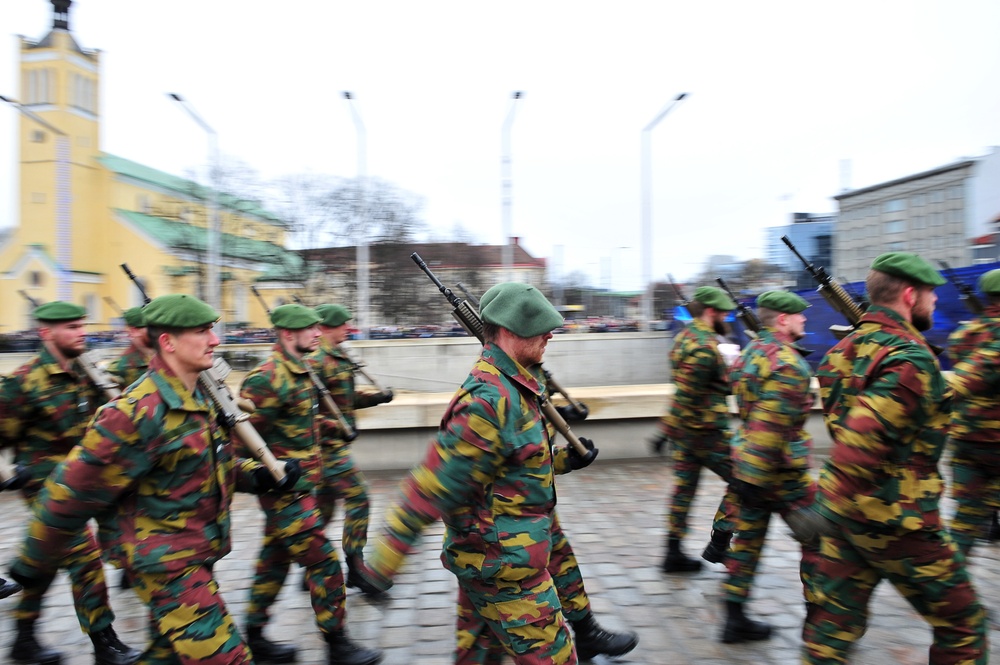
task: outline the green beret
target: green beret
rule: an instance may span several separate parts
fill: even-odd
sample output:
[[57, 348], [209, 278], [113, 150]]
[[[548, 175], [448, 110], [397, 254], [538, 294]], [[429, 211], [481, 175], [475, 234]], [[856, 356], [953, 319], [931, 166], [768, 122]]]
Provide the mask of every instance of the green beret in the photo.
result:
[[757, 307], [790, 314], [799, 313], [811, 306], [809, 302], [794, 293], [778, 290], [773, 290], [762, 293], [757, 297], [756, 302]]
[[711, 307], [723, 311], [730, 311], [736, 309], [736, 305], [723, 290], [717, 287], [707, 286], [702, 286], [697, 289], [694, 294], [693, 299], [698, 302], [707, 307]]
[[910, 281], [932, 286], [940, 286], [946, 284], [947, 280], [928, 262], [916, 254], [905, 252], [891, 252], [878, 256], [871, 265], [871, 269], [899, 277]]
[[320, 322], [322, 317], [314, 310], [306, 306], [294, 303], [289, 303], [275, 308], [271, 313], [270, 318], [273, 325], [277, 328], [292, 330], [298, 330], [307, 328]]
[[169, 294], [155, 298], [143, 308], [142, 315], [146, 326], [161, 328], [197, 328], [218, 321], [220, 316], [212, 307], [195, 297], [185, 294]]
[[325, 326], [332, 327], [338, 327], [353, 318], [351, 312], [345, 306], [334, 304], [323, 304], [315, 308], [316, 313], [320, 316], [320, 323]]
[[484, 321], [504, 328], [520, 337], [527, 338], [547, 333], [562, 325], [563, 318], [542, 293], [532, 286], [522, 283], [508, 282], [495, 285], [484, 294], [480, 302], [480, 311]]
[[982, 293], [987, 294], [1000, 294], [1000, 269], [994, 269], [981, 275], [979, 279], [979, 288]]
[[39, 321], [44, 322], [57, 322], [74, 321], [87, 317], [87, 311], [84, 307], [70, 303], [61, 301], [53, 301], [38, 306], [34, 311], [34, 318]]
[[133, 307], [123, 311], [123, 317], [127, 326], [138, 328], [145, 327], [146, 325], [143, 313], [143, 309], [140, 307]]

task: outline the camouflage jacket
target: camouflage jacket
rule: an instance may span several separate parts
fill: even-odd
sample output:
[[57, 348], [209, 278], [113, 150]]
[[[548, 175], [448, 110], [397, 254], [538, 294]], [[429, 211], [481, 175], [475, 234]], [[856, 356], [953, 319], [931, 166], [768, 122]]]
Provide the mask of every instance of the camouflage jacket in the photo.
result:
[[764, 328], [745, 349], [732, 368], [730, 375], [742, 422], [733, 437], [734, 477], [759, 487], [776, 490], [787, 480], [798, 478], [803, 470], [808, 470], [811, 438], [804, 428], [814, 401], [810, 388], [811, 368], [789, 344], [779, 341], [770, 329]]
[[113, 545], [130, 570], [154, 573], [176, 572], [190, 565], [215, 563], [231, 550], [230, 507], [234, 490], [252, 488], [250, 473], [261, 465], [248, 459], [237, 459], [231, 439], [217, 423], [216, 407], [198, 388], [192, 394], [158, 357], [152, 359], [149, 373], [117, 399], [102, 407], [83, 439], [47, 480], [37, 502], [36, 517], [31, 521], [17, 568], [47, 570], [58, 563], [66, 539], [82, 530], [90, 517], [101, 517], [100, 541], [104, 550]]
[[269, 357], [247, 374], [242, 383], [240, 395], [253, 402], [256, 409], [249, 420], [277, 458], [284, 460], [297, 459], [303, 474], [295, 489], [307, 493], [320, 482], [319, 429], [318, 396], [304, 360], [291, 357], [280, 343], [275, 344]]
[[825, 355], [817, 372], [827, 427], [833, 441], [832, 454], [819, 476], [818, 508], [833, 521], [863, 523], [871, 528], [887, 530], [917, 530], [940, 527], [939, 503], [944, 485], [937, 466], [946, 440], [949, 417], [948, 391], [937, 360], [920, 333], [893, 310], [872, 305], [864, 315], [857, 330], [848, 335]]
[[0, 392], [0, 447], [15, 447], [15, 461], [31, 469], [31, 479], [21, 491], [27, 497], [32, 497], [38, 493], [45, 479], [81, 439], [89, 422], [98, 408], [107, 401], [105, 394], [93, 385], [75, 360], [70, 365], [70, 371], [65, 371], [43, 344], [38, 355], [20, 367], [10, 376], [4, 379]]
[[957, 330], [949, 337], [949, 355], [955, 364], [949, 382], [954, 394], [950, 433], [952, 440], [967, 442], [982, 453], [995, 456], [1000, 455], [1000, 449], [995, 447], [1000, 441], [1000, 357], [1000, 306], [993, 306], [986, 309], [982, 316]]
[[727, 368], [718, 350], [718, 341], [715, 333], [708, 324], [696, 318], [676, 336], [670, 356], [675, 393], [666, 420], [668, 436], [683, 438], [683, 432], [690, 430], [704, 430], [721, 431], [729, 426], [729, 414], [726, 399], [730, 391], [727, 379]]
[[107, 366], [107, 371], [121, 387], [128, 387], [143, 375], [148, 370], [149, 360], [145, 353], [131, 344], [122, 355]]
[[[374, 406], [380, 403], [378, 393], [358, 392], [355, 386], [355, 365], [341, 348], [323, 341], [318, 349], [309, 358], [317, 374], [323, 382], [349, 425], [356, 430], [356, 421], [355, 410]], [[325, 409], [321, 409], [323, 414], [322, 429], [324, 443], [335, 442], [342, 443], [342, 434], [336, 419], [326, 413]]]
[[390, 579], [400, 566], [425, 526], [442, 516], [446, 529], [441, 560], [460, 579], [522, 580], [547, 567], [550, 553], [549, 533], [556, 503], [554, 474], [569, 471], [568, 452], [564, 446], [553, 450], [549, 432], [539, 407], [545, 391], [533, 373], [518, 364], [498, 347], [488, 342], [466, 381], [456, 393], [442, 419], [438, 434], [422, 462], [402, 484], [400, 496], [387, 512], [383, 535], [368, 562], [376, 573]]

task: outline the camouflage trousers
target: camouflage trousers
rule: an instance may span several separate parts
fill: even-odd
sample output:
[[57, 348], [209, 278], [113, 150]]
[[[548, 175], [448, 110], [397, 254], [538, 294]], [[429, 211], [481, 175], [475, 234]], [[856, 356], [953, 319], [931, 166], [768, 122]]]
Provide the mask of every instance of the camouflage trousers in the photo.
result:
[[325, 536], [315, 496], [311, 494], [299, 495], [276, 495], [266, 494], [258, 497], [265, 516], [263, 543], [258, 560], [251, 589], [246, 621], [248, 626], [264, 626], [269, 618], [270, 610], [288, 574], [291, 563], [295, 562], [305, 568], [311, 603], [320, 630], [326, 634], [344, 626], [346, 593], [343, 574], [335, 549]]
[[547, 570], [555, 585], [563, 612], [568, 621], [573, 622], [583, 619], [590, 611], [590, 602], [584, 587], [584, 581], [572, 548], [559, 522], [557, 514], [553, 512], [551, 534], [551, 550], [549, 563]]
[[[784, 516], [791, 510], [810, 506], [814, 501], [816, 485], [807, 471], [802, 471], [796, 483], [789, 480], [777, 491], [764, 494], [759, 505], [743, 500], [739, 508], [736, 532], [726, 559], [728, 578], [724, 584], [725, 600], [735, 602], [745, 602], [749, 596], [773, 512]], [[803, 586], [804, 599], [808, 603], [814, 602], [813, 579], [819, 558], [819, 549], [817, 545], [803, 545], [801, 549], [800, 576]]]
[[[71, 591], [78, 620], [82, 630], [88, 634], [99, 632], [112, 624], [115, 616], [110, 607], [100, 548], [90, 528], [86, 526], [69, 540], [59, 567], [66, 570], [71, 582]], [[16, 620], [37, 621], [41, 614], [44, 596], [55, 577], [54, 573], [37, 586], [26, 588], [21, 592], [13, 615]], [[29, 508], [33, 508], [34, 498], [28, 501]]]
[[518, 582], [510, 582], [497, 580], [460, 580], [457, 607], [457, 645], [454, 662], [458, 665], [500, 665], [504, 660], [504, 655], [509, 653], [516, 665], [574, 665], [578, 662], [567, 622], [562, 612], [556, 588], [551, 576], [547, 570]]
[[[728, 483], [732, 478], [732, 464], [729, 431], [722, 430], [705, 434], [688, 432], [683, 439], [674, 439], [673, 466], [675, 485], [669, 513], [668, 534], [670, 538], [683, 539], [688, 530], [688, 515], [697, 490], [702, 468], [707, 467]], [[717, 510], [713, 523], [713, 529], [730, 532], [734, 530], [738, 503], [734, 494], [727, 489]]]
[[985, 455], [972, 444], [956, 441], [952, 467], [953, 472], [952, 495], [956, 502], [956, 511], [950, 526], [950, 534], [964, 555], [970, 552], [976, 539], [985, 537], [993, 511], [1000, 509], [1000, 465], [991, 462], [995, 454]]
[[856, 524], [849, 527], [841, 526], [839, 536], [822, 538], [820, 560], [815, 574], [816, 604], [809, 608], [803, 632], [803, 664], [846, 663], [851, 645], [866, 631], [869, 601], [877, 583], [886, 578], [933, 627], [933, 642], [929, 651], [929, 662], [938, 665], [977, 665], [989, 662], [985, 615], [969, 576], [964, 559], [944, 530], [873, 532], [869, 525]]
[[150, 643], [140, 661], [143, 665], [229, 665], [252, 664], [254, 659], [228, 612], [210, 567], [206, 565], [196, 565], [171, 573], [132, 573], [133, 589], [150, 610]]
[[316, 492], [320, 512], [324, 526], [331, 521], [338, 501], [343, 502], [344, 518], [342, 538], [342, 547], [347, 558], [355, 556], [361, 557], [366, 544], [369, 521], [369, 503], [366, 480], [360, 470], [355, 467], [349, 444], [322, 445], [322, 481]]

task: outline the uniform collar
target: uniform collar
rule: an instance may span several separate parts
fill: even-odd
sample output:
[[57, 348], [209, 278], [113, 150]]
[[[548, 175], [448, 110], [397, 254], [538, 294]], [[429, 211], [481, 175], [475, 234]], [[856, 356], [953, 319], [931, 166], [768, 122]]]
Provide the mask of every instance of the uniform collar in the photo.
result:
[[149, 375], [155, 384], [165, 404], [171, 409], [189, 411], [209, 411], [209, 406], [197, 383], [194, 393], [188, 391], [181, 380], [166, 364], [158, 354], [154, 354], [150, 361], [149, 370]]
[[78, 364], [76, 359], [68, 359], [69, 372], [64, 368], [50, 351], [47, 345], [43, 342], [40, 347], [39, 356], [40, 363], [50, 375], [65, 374], [70, 374], [77, 375], [80, 373]]
[[304, 374], [308, 372], [308, 368], [306, 365], [306, 355], [301, 358], [296, 358], [289, 354], [282, 343], [279, 341], [275, 343], [273, 350], [279, 360], [292, 372], [296, 374]]
[[491, 342], [487, 342], [483, 349], [482, 358], [512, 380], [538, 396], [544, 396], [545, 390], [544, 385], [532, 369], [525, 368], [513, 359], [500, 348]]

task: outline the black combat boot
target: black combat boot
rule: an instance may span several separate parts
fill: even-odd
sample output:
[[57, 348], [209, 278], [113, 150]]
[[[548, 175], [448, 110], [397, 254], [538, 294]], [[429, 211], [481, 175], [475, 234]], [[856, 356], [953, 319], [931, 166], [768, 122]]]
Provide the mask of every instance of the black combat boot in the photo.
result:
[[699, 571], [702, 567], [702, 563], [695, 559], [686, 556], [680, 549], [680, 540], [675, 538], [668, 538], [667, 548], [667, 552], [662, 565], [662, 570], [667, 573], [678, 572], [694, 572]]
[[253, 655], [255, 663], [290, 663], [295, 661], [297, 656], [297, 649], [293, 646], [288, 644], [272, 642], [262, 635], [263, 626], [247, 626], [247, 644]]
[[990, 542], [995, 542], [1000, 540], [1000, 521], [998, 521], [998, 514], [996, 510], [992, 514], [991, 522], [987, 531], [987, 540]]
[[716, 530], [712, 529], [710, 541], [703, 552], [702, 558], [712, 563], [721, 563], [725, 560], [733, 533], [728, 531]]
[[347, 564], [348, 572], [346, 580], [346, 586], [359, 589], [362, 593], [373, 598], [382, 598], [386, 596], [386, 592], [379, 589], [361, 575], [359, 571], [363, 566], [363, 560], [361, 556], [357, 555], [347, 557]]
[[309, 577], [308, 569], [303, 568], [302, 576], [300, 582], [300, 590], [305, 592], [309, 592], [308, 575]]
[[17, 635], [10, 651], [10, 656], [15, 662], [33, 665], [59, 665], [61, 661], [61, 652], [44, 646], [37, 641], [34, 632], [34, 620], [17, 620]]
[[579, 659], [584, 661], [591, 660], [597, 655], [620, 656], [632, 651], [638, 645], [638, 636], [633, 631], [613, 632], [603, 628], [598, 624], [592, 613], [588, 613], [582, 620], [571, 622], [573, 630], [576, 652]]
[[753, 620], [745, 616], [743, 603], [731, 601], [725, 602], [727, 616], [721, 638], [722, 643], [733, 643], [769, 639], [771, 632], [771, 628], [768, 624]]
[[334, 632], [324, 634], [323, 636], [328, 645], [328, 656], [327, 665], [374, 665], [382, 660], [384, 654], [380, 650], [364, 648], [352, 642], [347, 636], [345, 630], [341, 629]]
[[0, 578], [0, 600], [7, 597], [22, 590], [21, 585], [16, 582], [7, 580], [3, 578]]
[[119, 584], [119, 588], [123, 590], [127, 590], [131, 588], [132, 584], [128, 572], [122, 568], [121, 575]]
[[132, 665], [140, 659], [142, 652], [131, 648], [121, 642], [113, 628], [109, 626], [103, 630], [90, 634], [90, 638], [94, 646], [95, 665]]

